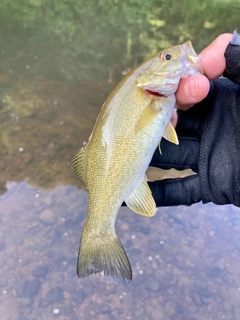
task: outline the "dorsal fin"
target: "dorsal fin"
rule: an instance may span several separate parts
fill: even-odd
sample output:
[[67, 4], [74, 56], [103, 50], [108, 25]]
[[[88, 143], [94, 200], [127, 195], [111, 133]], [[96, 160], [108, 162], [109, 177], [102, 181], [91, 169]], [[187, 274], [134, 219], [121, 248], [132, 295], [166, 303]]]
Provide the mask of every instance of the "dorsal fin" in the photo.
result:
[[82, 147], [76, 155], [70, 160], [72, 170], [75, 175], [76, 175], [87, 185], [86, 171], [87, 163], [87, 155], [88, 157], [87, 145], [83, 147]]

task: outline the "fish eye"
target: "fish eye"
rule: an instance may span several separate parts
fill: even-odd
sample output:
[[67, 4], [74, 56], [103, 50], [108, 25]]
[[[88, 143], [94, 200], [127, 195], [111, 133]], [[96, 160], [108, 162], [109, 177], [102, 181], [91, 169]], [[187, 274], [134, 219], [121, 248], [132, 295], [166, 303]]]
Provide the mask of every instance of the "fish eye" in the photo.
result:
[[160, 57], [161, 60], [163, 61], [167, 61], [171, 60], [172, 56], [170, 53], [162, 53]]

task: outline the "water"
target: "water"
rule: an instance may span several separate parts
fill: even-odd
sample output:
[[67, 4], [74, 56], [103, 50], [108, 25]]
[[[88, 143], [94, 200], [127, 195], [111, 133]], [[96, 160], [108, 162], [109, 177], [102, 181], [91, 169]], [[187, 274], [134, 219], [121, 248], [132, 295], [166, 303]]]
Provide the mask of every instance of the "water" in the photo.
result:
[[240, 320], [240, 224], [239, 209], [232, 206], [221, 206], [197, 204], [189, 207], [160, 208], [154, 218], [139, 217], [127, 208], [121, 208], [116, 221], [117, 232], [128, 254], [133, 270], [133, 283], [127, 286], [121, 282], [116, 286], [97, 275], [79, 281], [75, 272], [79, 240], [87, 209], [87, 194], [82, 184], [70, 173], [68, 161], [87, 139], [103, 102], [122, 74], [144, 59], [165, 47], [190, 39], [198, 52], [222, 32], [230, 32], [239, 25], [240, 6], [237, 1], [202, 1], [140, 1], [83, 1], [55, 2], [35, 0], [30, 3], [0, 1], [1, 28], [0, 69], [0, 192], [0, 264], [0, 312], [2, 320], [69, 319], [139, 319], [182, 320], [221, 319]]

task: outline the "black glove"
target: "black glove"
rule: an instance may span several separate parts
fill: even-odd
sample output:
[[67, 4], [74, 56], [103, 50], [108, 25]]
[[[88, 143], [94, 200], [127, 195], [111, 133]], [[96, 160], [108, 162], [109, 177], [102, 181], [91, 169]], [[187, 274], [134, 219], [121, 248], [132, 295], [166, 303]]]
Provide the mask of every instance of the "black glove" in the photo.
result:
[[[220, 78], [211, 82], [210, 91], [207, 98], [187, 111], [178, 111], [178, 122], [176, 130], [179, 138], [179, 146], [175, 145], [163, 139], [161, 143], [162, 156], [157, 149], [149, 166], [159, 167], [165, 169], [174, 168], [180, 170], [191, 168], [196, 174], [188, 177], [151, 182], [149, 184], [156, 202], [157, 206], [190, 205], [197, 202], [202, 201], [203, 203], [212, 202], [216, 204], [233, 204], [240, 207], [240, 87], [237, 83], [240, 83], [240, 42], [233, 43], [234, 37], [226, 50], [225, 54], [227, 66], [224, 75], [229, 78]], [[235, 40], [240, 38], [237, 33], [234, 33]], [[235, 83], [228, 79], [233, 79]]]

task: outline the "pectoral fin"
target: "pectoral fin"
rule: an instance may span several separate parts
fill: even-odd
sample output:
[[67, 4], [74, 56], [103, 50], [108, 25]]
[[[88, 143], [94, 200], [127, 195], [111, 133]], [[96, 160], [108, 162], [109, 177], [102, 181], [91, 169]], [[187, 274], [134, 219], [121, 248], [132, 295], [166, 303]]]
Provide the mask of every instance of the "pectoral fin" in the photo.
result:
[[162, 156], [161, 146], [160, 148], [160, 146], [162, 138], [161, 139], [158, 146], [159, 151]]
[[171, 123], [169, 122], [166, 126], [164, 132], [163, 137], [167, 140], [173, 143], [178, 145], [179, 143], [177, 135], [175, 130]]
[[142, 215], [151, 217], [155, 215], [156, 211], [156, 205], [154, 199], [153, 199], [151, 191], [147, 183], [147, 181], [146, 176], [145, 176], [142, 182], [140, 182], [132, 193], [125, 201], [128, 207], [132, 209], [135, 212]]
[[79, 150], [79, 151], [71, 160], [71, 167], [74, 174], [76, 175], [87, 185], [86, 171], [87, 161], [88, 152], [87, 149], [87, 145], [85, 146]]
[[160, 104], [158, 99], [153, 99], [144, 110], [141, 115], [135, 129], [136, 133], [137, 132], [141, 130], [150, 123], [151, 123], [154, 118], [160, 113], [162, 109], [161, 110]]

